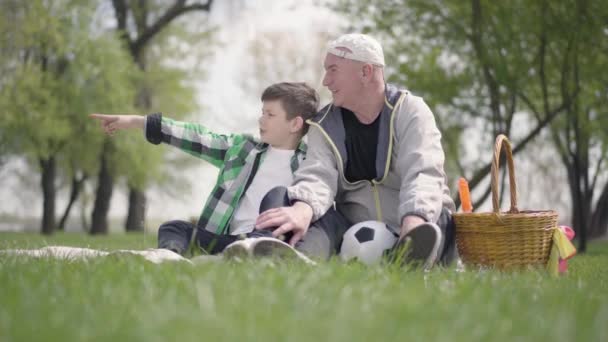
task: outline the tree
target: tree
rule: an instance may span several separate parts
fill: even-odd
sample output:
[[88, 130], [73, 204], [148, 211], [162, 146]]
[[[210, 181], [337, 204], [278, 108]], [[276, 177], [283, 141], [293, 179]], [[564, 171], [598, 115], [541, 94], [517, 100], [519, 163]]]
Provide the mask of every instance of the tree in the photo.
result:
[[[601, 62], [596, 56], [607, 48], [598, 41], [606, 41], [606, 10], [599, 4], [582, 1], [565, 1], [557, 3], [542, 0], [534, 1], [487, 2], [478, 0], [463, 1], [410, 1], [387, 0], [370, 2], [343, 1], [338, 7], [353, 17], [356, 28], [382, 36], [388, 58], [390, 79], [410, 86], [414, 92], [422, 94], [435, 110], [448, 155], [448, 172], [468, 176], [470, 186], [474, 188], [481, 184], [490, 171], [489, 158], [466, 158], [485, 154], [486, 147], [479, 151], [479, 144], [469, 142], [479, 139], [482, 146], [490, 146], [497, 133], [505, 133], [515, 142], [514, 153], [518, 154], [545, 130], [563, 126], [562, 122], [575, 118], [573, 107], [591, 105], [580, 86], [573, 83], [577, 71], [583, 67], [588, 75], [602, 73]], [[600, 94], [601, 101], [606, 101], [605, 84], [582, 79], [590, 94]], [[584, 247], [586, 224], [574, 218], [574, 227], [581, 238], [581, 251]], [[573, 216], [591, 217], [583, 208], [577, 209], [581, 195], [573, 196]], [[486, 200], [490, 192], [489, 184], [475, 202], [475, 207]], [[583, 142], [580, 150], [570, 150], [569, 154], [580, 158], [589, 147]], [[585, 174], [590, 170], [589, 165], [582, 162], [577, 169]], [[601, 162], [596, 164], [597, 175], [607, 168]], [[605, 154], [597, 142], [593, 150]], [[569, 183], [576, 183], [582, 180], [569, 177]], [[592, 107], [599, 118], [600, 112], [597, 105]]]
[[[176, 0], [168, 7], [164, 6], [163, 2], [114, 0], [112, 2], [117, 23], [117, 30], [132, 59], [138, 66], [144, 75], [137, 85], [137, 96], [134, 104], [136, 108], [145, 112], [159, 108], [163, 105], [155, 105], [154, 97], [161, 97], [163, 93], [156, 84], [147, 82], [155, 76], [149, 77], [150, 69], [150, 62], [146, 57], [150, 47], [161, 34], [165, 30], [180, 17], [190, 12], [207, 12], [211, 9], [212, 0], [201, 2], [188, 3], [184, 0]], [[129, 185], [129, 207], [125, 225], [127, 230], [139, 230], [143, 229], [146, 199], [143, 191], [147, 182], [154, 178], [140, 166], [157, 164], [162, 158], [162, 154], [149, 151], [134, 159], [120, 159], [120, 150], [124, 149], [126, 145], [115, 146], [111, 140], [107, 139], [100, 156], [101, 164], [98, 175], [98, 184], [92, 216], [91, 234], [107, 233], [107, 215], [114, 185], [115, 170], [110, 166], [112, 157], [117, 164], [126, 162], [127, 166], [125, 170], [132, 174], [127, 176]], [[181, 90], [183, 94], [192, 94], [181, 84], [181, 80], [171, 76], [170, 81], [175, 81], [170, 85], [178, 85], [177, 89], [163, 88], [163, 91], [170, 90], [170, 94], [175, 95]], [[166, 75], [170, 68], [162, 67], [160, 63], [155, 63], [160, 73]], [[184, 107], [171, 107], [172, 112]], [[164, 78], [160, 84], [170, 84]], [[130, 161], [135, 161], [135, 165], [128, 165]], [[133, 166], [140, 165], [139, 169]], [[142, 158], [148, 160], [142, 162]], [[154, 172], [158, 176], [159, 172]]]
[[[128, 86], [133, 68], [114, 36], [101, 35], [93, 39], [89, 37], [89, 24], [93, 9], [88, 1], [66, 1], [32, 2], [6, 1], [1, 3], [1, 18], [0, 31], [3, 38], [0, 63], [2, 70], [0, 104], [7, 115], [3, 121], [1, 130], [6, 133], [5, 139], [11, 142], [12, 152], [26, 155], [31, 164], [39, 167], [41, 174], [40, 184], [43, 196], [43, 210], [41, 231], [47, 235], [55, 230], [55, 214], [56, 180], [58, 172], [63, 166], [60, 161], [70, 159], [75, 161], [76, 156], [68, 155], [74, 145], [87, 146], [87, 153], [94, 153], [100, 145], [101, 134], [90, 131], [91, 124], [82, 113], [100, 105], [109, 108], [124, 107], [131, 97]], [[118, 96], [109, 96], [108, 87], [120, 91]]]
[[[545, 13], [542, 22], [541, 40], [546, 44], [547, 55], [555, 45], [562, 43], [564, 53], [562, 69], [554, 71], [567, 75], [562, 83], [546, 90], [560, 93], [565, 97], [575, 93], [567, 109], [568, 115], [561, 117], [552, 124], [551, 133], [554, 145], [567, 172], [569, 186], [572, 203], [572, 217], [573, 225], [579, 235], [579, 250], [585, 251], [587, 237], [596, 237], [605, 234], [608, 227], [608, 181], [601, 187], [601, 177], [608, 169], [605, 165], [605, 160], [608, 155], [606, 147], [605, 124], [608, 113], [606, 106], [608, 102], [608, 77], [600, 71], [608, 61], [606, 54], [608, 47], [606, 33], [608, 29], [608, 10], [597, 2], [576, 1], [563, 6], [542, 1], [540, 9]], [[577, 30], [563, 30], [566, 26], [577, 27]], [[536, 102], [536, 108], [542, 108], [542, 102]], [[556, 40], [555, 33], [564, 38]]]

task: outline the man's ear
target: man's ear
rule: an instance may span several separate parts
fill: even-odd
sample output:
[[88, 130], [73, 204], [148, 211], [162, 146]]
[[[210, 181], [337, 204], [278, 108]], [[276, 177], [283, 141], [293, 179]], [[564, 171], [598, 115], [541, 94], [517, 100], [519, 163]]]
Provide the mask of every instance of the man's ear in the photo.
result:
[[291, 133], [296, 133], [300, 131], [303, 127], [304, 123], [302, 116], [297, 116], [291, 120]]
[[374, 67], [370, 64], [363, 64], [363, 65], [360, 70], [361, 70], [361, 76], [360, 80], [362, 84], [366, 84], [370, 83], [374, 76]]
[[364, 64], [362, 67], [362, 76], [364, 80], [370, 80], [373, 74], [373, 66], [370, 64]]

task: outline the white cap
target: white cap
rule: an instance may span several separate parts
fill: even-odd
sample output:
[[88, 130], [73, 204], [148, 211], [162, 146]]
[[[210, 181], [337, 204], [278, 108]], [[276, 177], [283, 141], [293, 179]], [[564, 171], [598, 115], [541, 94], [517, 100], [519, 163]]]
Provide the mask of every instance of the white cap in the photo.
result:
[[[363, 34], [346, 34], [329, 43], [327, 52], [340, 57], [344, 58], [372, 64], [383, 67], [385, 66], [384, 55], [380, 43], [370, 36]], [[351, 51], [351, 52], [338, 49], [341, 48], [345, 48]]]

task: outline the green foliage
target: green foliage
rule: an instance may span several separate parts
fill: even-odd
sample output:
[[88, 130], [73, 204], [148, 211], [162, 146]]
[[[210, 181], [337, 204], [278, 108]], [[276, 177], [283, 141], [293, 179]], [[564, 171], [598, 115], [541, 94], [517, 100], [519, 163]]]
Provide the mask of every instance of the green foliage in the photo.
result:
[[3, 90], [0, 96], [0, 103], [6, 115], [1, 127], [13, 144], [15, 153], [24, 154], [36, 163], [39, 158], [56, 157], [64, 161], [63, 167], [69, 170], [76, 164], [78, 168], [90, 172], [96, 171], [98, 162], [96, 155], [100, 148], [103, 134], [87, 114], [100, 108], [111, 110], [123, 110], [131, 107], [133, 95], [132, 84], [137, 72], [115, 35], [103, 33], [92, 39], [90, 22], [94, 4], [84, 1], [25, 2], [8, 1], [3, 3], [2, 21], [10, 24], [0, 26], [3, 35], [10, 46], [10, 50], [2, 50], [1, 63], [4, 72], [1, 85]]
[[[87, 114], [97, 112], [102, 108], [109, 112], [132, 112], [135, 93], [133, 86], [140, 73], [134, 66], [129, 57], [123, 49], [115, 35], [109, 33], [94, 40], [87, 41], [84, 50], [78, 53], [79, 59], [85, 63], [74, 66], [74, 83], [78, 85], [71, 102], [66, 105], [64, 109], [72, 114], [71, 126], [78, 136], [75, 141], [67, 147], [66, 154], [72, 163], [76, 163], [79, 168], [91, 174], [97, 171], [99, 164], [98, 158], [104, 137], [97, 122], [89, 118]], [[90, 143], [84, 143], [82, 138], [91, 139]]]
[[[116, 151], [110, 158], [117, 174], [126, 176], [130, 185], [138, 189], [143, 190], [153, 183], [163, 182], [165, 178], [165, 172], [176, 172], [172, 165], [166, 165], [165, 160], [168, 151], [166, 147], [155, 146], [148, 143], [140, 132], [122, 132], [113, 138]], [[176, 68], [164, 67], [154, 63], [146, 71], [141, 73], [135, 84], [151, 95], [151, 107], [154, 112], [161, 112], [166, 116], [176, 119], [183, 119], [195, 109], [194, 94], [193, 87], [186, 84], [187, 76], [185, 71]], [[146, 114], [145, 109], [139, 109]]]
[[[194, 83], [204, 77], [204, 69], [200, 63], [211, 51], [200, 46], [211, 46], [213, 30], [203, 25], [198, 25], [194, 28], [185, 28], [187, 20], [192, 20], [192, 14], [174, 20], [159, 32], [144, 48], [145, 52], [142, 61], [144, 66], [134, 83], [134, 89], [148, 97], [150, 103], [134, 108], [137, 112], [148, 115], [150, 111], [161, 112], [166, 116], [178, 120], [186, 118], [198, 108], [195, 100]], [[117, 174], [126, 176], [128, 184], [140, 190], [144, 190], [152, 184], [161, 186], [167, 182], [176, 182], [175, 177], [171, 177], [172, 173], [179, 172], [192, 163], [178, 159], [177, 166], [167, 162], [167, 148], [150, 145], [140, 134], [131, 133], [120, 134], [115, 139], [116, 153], [110, 156]], [[137, 20], [146, 21], [144, 12], [140, 4], [133, 2], [130, 6]], [[167, 9], [159, 3], [153, 3], [147, 9], [149, 18], [154, 17], [154, 13]], [[182, 63], [185, 59], [189, 63]]]
[[[0, 158], [9, 154], [24, 155], [36, 166], [40, 158], [56, 157], [66, 179], [77, 172], [95, 175], [99, 168], [100, 154], [103, 144], [108, 138], [111, 146], [110, 167], [116, 177], [126, 177], [130, 185], [143, 189], [152, 183], [157, 184], [167, 180], [166, 174], [173, 169], [165, 163], [167, 149], [150, 145], [140, 133], [123, 131], [112, 138], [105, 137], [97, 122], [89, 118], [87, 114], [96, 112], [111, 113], [148, 113], [150, 108], [176, 119], [182, 119], [196, 109], [193, 82], [204, 75], [200, 64], [185, 70], [182, 62], [186, 56], [196, 61], [211, 52], [207, 49], [183, 50], [183, 46], [195, 42], [201, 45], [209, 45], [212, 30], [198, 24], [196, 30], [188, 30], [173, 22], [145, 46], [145, 69], [141, 70], [116, 31], [102, 31], [91, 25], [98, 3], [82, 0], [38, 1], [26, 2], [10, 0], [0, 3], [0, 107], [3, 117], [0, 123]], [[136, 106], [136, 98], [143, 92], [150, 97], [149, 109]], [[143, 4], [134, 2], [130, 4], [139, 20], [144, 20], [137, 10]], [[155, 13], [161, 11], [162, 3], [153, 3], [147, 10]]]
[[[605, 127], [595, 123], [605, 120], [608, 95], [605, 69], [608, 47], [608, 7], [601, 2], [585, 1], [526, 1], [522, 0], [493, 2], [480, 0], [462, 1], [391, 0], [371, 1], [342, 0], [336, 7], [351, 19], [350, 31], [368, 32], [381, 39], [387, 59], [389, 80], [405, 86], [416, 94], [422, 95], [433, 109], [442, 132], [447, 153], [449, 174], [462, 168], [466, 175], [483, 165], [483, 160], [466, 160], [467, 150], [490, 156], [487, 152], [498, 132], [506, 133], [515, 141], [521, 140], [533, 127], [557, 112], [559, 116], [552, 121], [553, 128], [562, 131], [568, 126], [572, 127], [574, 117], [580, 133], [590, 137], [593, 148], [599, 149], [598, 143], [605, 140]], [[481, 137], [481, 146], [471, 146], [469, 136]], [[575, 135], [571, 133], [564, 141], [571, 141]]]

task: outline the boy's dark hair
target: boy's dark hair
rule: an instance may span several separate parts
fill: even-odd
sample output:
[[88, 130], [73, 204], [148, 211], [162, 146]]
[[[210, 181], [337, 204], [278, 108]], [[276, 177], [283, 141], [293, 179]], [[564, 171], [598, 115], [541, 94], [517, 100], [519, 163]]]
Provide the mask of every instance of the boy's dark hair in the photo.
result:
[[306, 121], [314, 116], [318, 110], [319, 102], [319, 97], [316, 91], [305, 83], [301, 82], [284, 82], [274, 84], [266, 88], [262, 94], [261, 101], [268, 101], [279, 100], [287, 114], [287, 119], [292, 119], [300, 115], [304, 121], [303, 134], [306, 134], [308, 127]]

